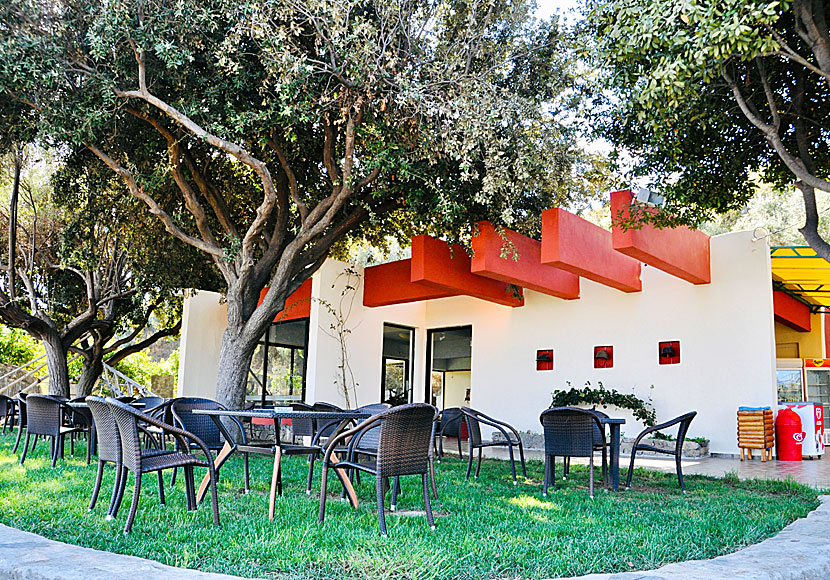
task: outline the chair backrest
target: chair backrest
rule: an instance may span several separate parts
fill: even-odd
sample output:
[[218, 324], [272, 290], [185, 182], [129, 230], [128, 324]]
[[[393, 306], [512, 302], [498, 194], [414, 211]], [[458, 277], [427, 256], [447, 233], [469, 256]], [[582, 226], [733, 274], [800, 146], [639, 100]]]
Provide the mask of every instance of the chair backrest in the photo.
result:
[[[594, 446], [604, 445], [607, 440], [605, 436], [603, 423], [595, 423], [593, 427], [593, 442]], [[590, 409], [589, 411], [600, 419], [607, 419], [610, 417], [605, 413], [595, 409]]]
[[[292, 418], [292, 429], [293, 435], [298, 437], [307, 436], [312, 437], [314, 434], [314, 421], [309, 418]], [[312, 406], [302, 402], [296, 402], [291, 404], [292, 409], [296, 411], [314, 411]]]
[[541, 414], [540, 419], [544, 433], [545, 451], [546, 455], [574, 457], [588, 457], [593, 454], [594, 436], [594, 428], [599, 425], [599, 418], [589, 410], [571, 407], [549, 408]]
[[132, 471], [137, 472], [141, 470], [141, 444], [138, 427], [138, 421], [143, 415], [128, 405], [108, 396], [105, 401], [111, 410], [116, 422], [121, 444], [121, 453], [122, 465]]
[[117, 463], [121, 461], [121, 441], [117, 423], [110, 407], [104, 398], [95, 396], [90, 396], [85, 399], [90, 412], [91, 412], [95, 427], [97, 440], [97, 453], [99, 460]]
[[676, 455], [680, 456], [682, 452], [682, 449], [690, 424], [697, 414], [697, 411], [693, 411], [675, 418], [671, 422], [679, 422], [678, 432], [676, 439]]
[[48, 396], [42, 395], [31, 395], [26, 398], [27, 412], [27, 429], [29, 433], [39, 435], [54, 436], [59, 434], [62, 425], [63, 413], [60, 401]]
[[[378, 447], [380, 432], [380, 424], [362, 433], [357, 443], [357, 448], [367, 450], [376, 450]], [[391, 405], [387, 403], [375, 403], [358, 407], [357, 412], [363, 412], [370, 413], [374, 416], [391, 408]], [[364, 423], [368, 418], [358, 420], [358, 425]]]
[[441, 420], [441, 434], [445, 436], [454, 437], [460, 437], [461, 431], [461, 426], [464, 421], [464, 416], [460, 408], [454, 407], [444, 409], [440, 414]]
[[18, 393], [17, 398], [17, 403], [19, 411], [18, 424], [19, 428], [23, 428], [27, 426], [27, 407], [26, 403], [27, 393]]
[[9, 410], [13, 407], [13, 403], [11, 399], [4, 395], [0, 395], [0, 416], [6, 416], [9, 412]]
[[480, 425], [477, 416], [477, 411], [465, 407], [460, 408], [467, 426], [468, 434], [470, 441], [474, 446], [482, 444], [482, 439]]
[[224, 439], [219, 429], [214, 421], [210, 416], [193, 414], [192, 411], [197, 409], [204, 410], [222, 410], [226, 409], [223, 405], [211, 399], [191, 397], [192, 398], [179, 398], [170, 406], [175, 423], [183, 429], [192, 433], [203, 441], [209, 449], [221, 449], [224, 444]]
[[150, 396], [146, 397], [142, 397], [136, 400], [135, 403], [143, 403], [144, 405], [143, 409], [145, 412], [149, 410], [157, 407], [163, 404], [165, 401], [163, 398], [154, 396]]
[[[339, 424], [337, 421], [325, 420], [317, 420], [315, 423], [315, 431], [320, 430], [318, 437], [329, 437], [337, 428]], [[330, 403], [324, 402], [315, 402], [313, 405], [313, 411], [332, 411], [334, 412], [343, 411], [342, 408]]]
[[427, 473], [432, 444], [433, 426], [438, 410], [431, 405], [423, 403], [414, 403], [393, 407], [380, 414], [380, 431], [377, 452], [377, 475], [383, 477]]

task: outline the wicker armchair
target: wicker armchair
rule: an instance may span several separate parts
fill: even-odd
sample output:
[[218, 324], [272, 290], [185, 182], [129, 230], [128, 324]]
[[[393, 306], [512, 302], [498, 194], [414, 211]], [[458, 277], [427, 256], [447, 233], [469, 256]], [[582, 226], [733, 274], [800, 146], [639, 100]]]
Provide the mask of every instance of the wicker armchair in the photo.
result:
[[[213, 400], [204, 398], [191, 397], [175, 399], [169, 408], [175, 425], [193, 434], [211, 451], [218, 452], [224, 447], [226, 439], [234, 441], [234, 437], [224, 428], [220, 430], [216, 422], [209, 416], [191, 413], [195, 410], [226, 410], [225, 406]], [[244, 469], [244, 490], [247, 494], [250, 488], [249, 457], [248, 452], [242, 452]], [[228, 421], [238, 429], [238, 437], [242, 445], [247, 445], [247, 439], [244, 429], [238, 419], [234, 417], [228, 417]], [[191, 441], [189, 449], [195, 449], [199, 447]], [[175, 483], [175, 470], [171, 484]], [[183, 452], [187, 449], [178, 449]]]
[[[383, 535], [387, 534], [384, 510], [384, 481], [406, 475], [421, 475], [427, 519], [431, 530], [435, 527], [430, 501], [427, 479], [430, 464], [432, 443], [434, 436], [434, 422], [438, 411], [432, 406], [421, 402], [394, 407], [372, 417], [352, 429], [342, 432], [334, 437], [328, 446], [323, 461], [320, 498], [319, 521], [324, 522], [328, 472], [329, 468], [338, 468], [356, 469], [376, 476], [378, 515], [380, 528]], [[376, 456], [370, 461], [363, 463], [345, 460], [337, 461], [333, 454], [338, 445], [354, 437], [360, 437], [362, 432], [375, 428], [379, 424], [380, 430]], [[342, 480], [344, 476], [339, 469], [334, 471]]]
[[462, 436], [461, 429], [464, 424], [464, 416], [460, 408], [456, 407], [450, 407], [439, 412], [438, 420], [440, 427], [437, 432], [438, 449], [437, 458], [439, 463], [443, 455], [443, 440], [444, 436], [456, 438], [458, 449], [459, 458], [463, 459], [462, 446], [461, 442]]
[[16, 403], [18, 411], [18, 421], [17, 425], [18, 431], [13, 449], [13, 453], [17, 453], [20, 441], [21, 441], [23, 429], [27, 429], [27, 412], [26, 401], [27, 393], [18, 393], [16, 400]]
[[[114, 464], [116, 471], [114, 484], [110, 502], [107, 512], [107, 519], [112, 519], [118, 493], [121, 489], [122, 463], [122, 454], [121, 441], [116, 421], [111, 409], [103, 397], [89, 396], [85, 399], [93, 420], [93, 430], [96, 435], [98, 464], [96, 478], [88, 511], [92, 511], [97, 503], [105, 464], [110, 463]], [[165, 504], [162, 473], [158, 471], [160, 504]], [[164, 454], [170, 452], [160, 449], [143, 449], [141, 453], [145, 456]], [[150, 441], [155, 441], [154, 437], [150, 436]]]
[[[107, 398], [106, 402], [109, 406], [115, 418], [121, 442], [122, 457], [120, 487], [112, 515], [116, 516], [120, 506], [129, 470], [135, 474], [135, 485], [132, 503], [124, 530], [125, 535], [131, 531], [140, 497], [141, 480], [144, 473], [182, 467], [185, 475], [185, 483], [188, 511], [197, 509], [193, 466], [207, 467], [209, 474], [214, 525], [219, 525], [218, 498], [214, 463], [209, 449], [198, 437], [187, 431], [164, 423], [134, 409], [112, 398]], [[148, 456], [142, 453], [139, 426], [139, 421], [154, 426], [173, 437], [176, 441], [179, 451]], [[193, 444], [204, 453], [205, 461], [187, 451]]]
[[[683, 493], [685, 493], [685, 487], [683, 478], [681, 461], [682, 455], [682, 449], [691, 421], [696, 417], [697, 411], [692, 411], [666, 422], [647, 428], [640, 433], [635, 440], [632, 447], [630, 463], [626, 483], [626, 489], [630, 489], [631, 480], [632, 478], [635, 458], [638, 451], [647, 451], [664, 454], [674, 455], [676, 464], [676, 471], [680, 487]], [[641, 443], [642, 439], [649, 434], [675, 426], [678, 425], [678, 432], [676, 438], [675, 450], [666, 450], [650, 445]]]
[[34, 450], [38, 437], [49, 437], [51, 441], [51, 447], [52, 467], [55, 467], [58, 456], [63, 457], [64, 451], [64, 443], [66, 435], [76, 433], [85, 433], [87, 442], [86, 462], [88, 466], [90, 462], [91, 445], [90, 430], [89, 425], [83, 426], [75, 426], [71, 424], [73, 418], [80, 423], [87, 418], [78, 415], [77, 411], [62, 401], [52, 397], [41, 395], [30, 395], [26, 398], [27, 418], [27, 433], [23, 453], [20, 459], [20, 464], [23, 465], [28, 451], [30, 438], [33, 434], [35, 438], [31, 448]]
[[[600, 420], [600, 425], [594, 424], [593, 429], [593, 437], [594, 451], [601, 451], [602, 455], [602, 477], [604, 482], [608, 472], [608, 467], [607, 458], [610, 445], [605, 433], [605, 427], [602, 423], [602, 419], [607, 419], [610, 417], [605, 413], [595, 409], [589, 409], [588, 411], [597, 416]], [[570, 457], [564, 457], [563, 476], [563, 480], [568, 477], [570, 465]]]
[[[593, 472], [593, 460], [595, 445], [594, 436], [599, 433], [601, 445], [605, 446], [605, 434], [598, 416], [591, 411], [572, 407], [559, 407], [548, 409], [541, 414], [540, 419], [544, 433], [545, 455], [545, 474], [543, 486], [543, 496], [547, 495], [548, 485], [555, 483], [555, 460], [557, 456], [568, 457], [589, 457], [589, 495], [593, 498], [594, 481]], [[605, 484], [605, 474], [603, 474], [603, 484]]]
[[[464, 407], [461, 410], [467, 427], [469, 440], [469, 461], [466, 476], [469, 480], [472, 467], [474, 450], [478, 448], [478, 459], [474, 477], [478, 477], [482, 460], [482, 450], [486, 447], [507, 447], [511, 464], [513, 481], [514, 485], [517, 485], [517, 479], [513, 446], [518, 447], [520, 456], [523, 476], [527, 477], [526, 467], [522, 442], [517, 430], [505, 422], [492, 418], [477, 410]], [[505, 440], [483, 440], [480, 427], [481, 424], [494, 428], [503, 434]]]

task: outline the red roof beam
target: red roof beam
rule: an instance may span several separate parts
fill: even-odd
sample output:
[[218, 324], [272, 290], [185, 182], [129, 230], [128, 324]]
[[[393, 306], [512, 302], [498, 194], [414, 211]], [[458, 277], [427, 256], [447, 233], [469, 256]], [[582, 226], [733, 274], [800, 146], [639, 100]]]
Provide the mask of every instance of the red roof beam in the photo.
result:
[[711, 283], [709, 236], [700, 231], [684, 226], [660, 229], [645, 223], [638, 229], [624, 229], [618, 224], [631, 219], [631, 203], [633, 196], [629, 190], [611, 192], [612, 232], [613, 248], [617, 251], [693, 284], [707, 284]]
[[520, 288], [517, 296], [506, 283], [479, 276], [471, 272], [471, 260], [463, 247], [455, 245], [452, 250], [446, 242], [423, 235], [412, 238], [412, 257], [411, 282], [416, 283], [423, 283], [445, 291], [454, 292], [511, 307], [523, 306]]
[[[516, 285], [562, 299], [579, 299], [579, 277], [569, 272], [541, 264], [541, 242], [525, 236], [511, 230], [504, 229], [504, 239], [489, 222], [483, 221], [478, 224], [479, 234], [472, 239], [472, 246], [474, 254], [471, 260], [471, 273], [503, 282]], [[510, 254], [514, 249], [517, 255]]]
[[412, 260], [407, 259], [364, 268], [364, 277], [363, 304], [367, 307], [375, 307], [414, 302], [424, 300], [454, 296], [458, 295], [458, 292], [439, 289], [429, 285], [410, 282]]
[[[312, 282], [310, 278], [303, 282], [301, 286], [286, 299], [284, 309], [275, 315], [274, 322], [284, 322], [309, 317], [310, 313]], [[261, 291], [258, 305], [261, 304], [270, 288], [266, 287]]]
[[542, 212], [542, 223], [541, 262], [624, 292], [639, 292], [642, 288], [640, 277], [640, 262], [613, 250], [611, 233], [559, 207]]
[[809, 307], [784, 292], [776, 290], [773, 294], [774, 317], [775, 321], [795, 330], [801, 332], [811, 332], [811, 317]]

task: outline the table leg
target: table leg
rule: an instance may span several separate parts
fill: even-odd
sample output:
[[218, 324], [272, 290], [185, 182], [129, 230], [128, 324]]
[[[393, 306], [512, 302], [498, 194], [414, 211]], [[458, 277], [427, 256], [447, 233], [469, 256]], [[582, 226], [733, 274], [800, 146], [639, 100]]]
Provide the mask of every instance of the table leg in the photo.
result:
[[612, 423], [610, 426], [611, 443], [610, 448], [610, 464], [611, 486], [613, 491], [619, 491], [619, 466], [620, 444], [620, 425]]
[[[218, 478], [219, 469], [231, 454], [235, 448], [235, 447], [226, 441], [223, 447], [218, 454], [214, 462], [216, 477]], [[208, 472], [204, 477], [197, 491], [196, 500], [197, 504], [202, 501], [208, 489], [210, 481], [210, 475]]]
[[339, 461], [336, 453], [332, 453], [330, 457], [330, 463], [335, 464], [333, 467], [339, 478], [345, 490], [353, 509], [358, 507], [358, 499], [354, 488], [345, 469], [336, 467], [336, 465]]
[[269, 503], [269, 521], [274, 519], [275, 506], [280, 469], [281, 457], [281, 449], [278, 442], [275, 446], [274, 459], [270, 492]]

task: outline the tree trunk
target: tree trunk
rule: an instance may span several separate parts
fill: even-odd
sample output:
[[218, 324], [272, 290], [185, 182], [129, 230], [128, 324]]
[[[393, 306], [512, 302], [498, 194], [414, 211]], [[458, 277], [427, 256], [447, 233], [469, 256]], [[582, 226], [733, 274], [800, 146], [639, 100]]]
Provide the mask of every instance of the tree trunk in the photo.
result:
[[238, 329], [229, 327], [223, 334], [223, 340], [219, 358], [216, 392], [217, 401], [231, 409], [239, 409], [244, 408], [248, 375], [252, 357], [258, 341], [258, 337], [251, 340], [245, 340], [242, 333]]
[[41, 338], [46, 354], [49, 383], [49, 394], [66, 397], [70, 396], [68, 367], [67, 362], [67, 351], [60, 337], [56, 331], [52, 330], [43, 335]]
[[102, 353], [95, 350], [89, 358], [84, 358], [83, 366], [78, 380], [77, 391], [77, 396], [87, 396], [91, 394], [97, 382], [103, 371]]

